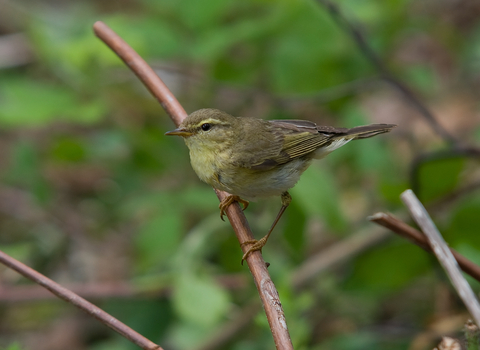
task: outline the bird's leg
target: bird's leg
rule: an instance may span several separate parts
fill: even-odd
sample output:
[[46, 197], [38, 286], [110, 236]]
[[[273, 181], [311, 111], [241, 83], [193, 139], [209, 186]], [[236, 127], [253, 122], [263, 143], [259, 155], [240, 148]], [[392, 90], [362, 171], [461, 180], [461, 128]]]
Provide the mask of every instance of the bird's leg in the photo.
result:
[[242, 264], [245, 259], [249, 256], [249, 254], [255, 251], [260, 250], [264, 247], [270, 235], [283, 214], [286, 209], [289, 205], [292, 199], [291, 195], [286, 191], [281, 196], [282, 206], [279, 211], [269, 231], [264, 237], [259, 240], [251, 240], [243, 242], [242, 245], [249, 244], [254, 244], [244, 254], [242, 258]]
[[234, 195], [229, 195], [223, 199], [219, 204], [220, 214], [222, 221], [224, 221], [223, 216], [226, 215], [226, 209], [234, 202], [238, 202], [242, 204], [244, 210], [248, 207], [249, 203], [248, 201], [242, 199], [238, 196]]

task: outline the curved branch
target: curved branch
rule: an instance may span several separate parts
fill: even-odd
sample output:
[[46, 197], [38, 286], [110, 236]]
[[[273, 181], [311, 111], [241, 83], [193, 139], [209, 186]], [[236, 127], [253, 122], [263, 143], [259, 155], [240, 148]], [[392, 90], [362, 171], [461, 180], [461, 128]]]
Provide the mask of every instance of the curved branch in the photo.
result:
[[[148, 65], [131, 47], [103, 22], [96, 22], [93, 27], [95, 34], [119, 56], [139, 78], [152, 94], [162, 105], [177, 127], [187, 115], [184, 109], [154, 71]], [[260, 252], [256, 251], [249, 255], [246, 260], [252, 274], [265, 310], [277, 349], [293, 349], [288, 331], [284, 314], [277, 291], [270, 277], [264, 260]], [[239, 205], [235, 203], [227, 208], [226, 213], [239, 241], [243, 251], [246, 252], [247, 248], [242, 243], [254, 239], [253, 235], [246, 219]], [[215, 190], [220, 201], [228, 195], [226, 192]]]

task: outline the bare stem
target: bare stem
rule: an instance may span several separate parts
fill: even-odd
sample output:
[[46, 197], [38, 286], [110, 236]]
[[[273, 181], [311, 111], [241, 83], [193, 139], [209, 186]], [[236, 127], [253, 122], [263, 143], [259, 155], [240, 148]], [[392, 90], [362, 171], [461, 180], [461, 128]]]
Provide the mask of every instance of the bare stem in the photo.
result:
[[[131, 47], [103, 22], [96, 22], [93, 27], [95, 34], [117, 54], [139, 78], [152, 94], [162, 105], [177, 127], [187, 115], [184, 109], [158, 76], [148, 65]], [[260, 252], [256, 251], [249, 255], [246, 260], [252, 274], [265, 310], [277, 349], [293, 349], [288, 331], [284, 314], [277, 291], [269, 275], [266, 265]], [[245, 252], [246, 248], [241, 244], [254, 238], [245, 216], [236, 202], [227, 208], [226, 213], [239, 241]], [[215, 190], [220, 201], [228, 195], [226, 192]]]
[[425, 235], [432, 249], [440, 263], [446, 272], [460, 297], [478, 325], [480, 324], [480, 305], [468, 283], [461, 273], [458, 265], [452, 253], [424, 207], [415, 195], [410, 189], [402, 193], [401, 198], [407, 207], [410, 213]]
[[[428, 252], [433, 252], [428, 242], [423, 233], [410, 226], [392, 215], [383, 213], [376, 213], [368, 218], [369, 220], [387, 228], [412, 242]], [[461, 269], [475, 279], [480, 282], [480, 267], [469, 260], [450, 247], [450, 250], [457, 261]]]
[[71, 291], [65, 288], [43, 275], [6, 254], [0, 251], [0, 262], [27, 278], [37, 283], [47, 289], [58, 297], [64, 300], [89, 314], [140, 347], [146, 350], [163, 350], [159, 345], [155, 344], [121, 322], [101, 309], [92, 304]]
[[[301, 290], [316, 276], [335, 265], [340, 264], [350, 259], [376, 244], [379, 244], [389, 237], [389, 233], [379, 227], [375, 229], [366, 228], [320, 251], [308, 259], [299, 267], [293, 271], [290, 275], [291, 284], [294, 290]], [[252, 302], [249, 306], [244, 307], [244, 310], [219, 329], [217, 332], [196, 350], [211, 350], [224, 348], [225, 344], [247, 325], [250, 324], [256, 314], [253, 310], [261, 308], [259, 304], [257, 308], [257, 303]]]

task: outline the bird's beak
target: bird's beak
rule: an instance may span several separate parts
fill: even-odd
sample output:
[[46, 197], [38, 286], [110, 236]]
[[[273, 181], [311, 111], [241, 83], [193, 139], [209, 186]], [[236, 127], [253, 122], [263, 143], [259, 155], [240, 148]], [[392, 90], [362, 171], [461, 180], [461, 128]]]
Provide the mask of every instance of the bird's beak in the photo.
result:
[[185, 128], [181, 127], [180, 127], [176, 129], [171, 131], [166, 132], [165, 135], [172, 136], [176, 136], [188, 137], [194, 134], [188, 131]]

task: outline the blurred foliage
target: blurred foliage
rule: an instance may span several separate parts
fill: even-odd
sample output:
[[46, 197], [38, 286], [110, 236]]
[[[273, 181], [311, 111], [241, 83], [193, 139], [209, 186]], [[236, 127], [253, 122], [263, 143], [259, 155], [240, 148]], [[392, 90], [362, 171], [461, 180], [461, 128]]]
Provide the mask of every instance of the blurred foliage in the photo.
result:
[[[211, 106], [244, 117], [309, 119], [324, 125], [349, 126], [380, 122], [400, 124], [392, 133], [345, 146], [320, 162], [314, 163], [291, 192], [294, 200], [263, 252], [279, 292], [296, 350], [344, 349], [433, 349], [439, 333], [419, 347], [416, 341], [433, 329], [432, 320], [446, 320], [464, 310], [432, 257], [396, 236], [320, 274], [301, 290], [294, 289], [289, 280], [307, 258], [370, 225], [364, 218], [378, 211], [404, 212], [398, 195], [414, 184], [450, 245], [479, 264], [480, 201], [474, 189], [455, 195], [459, 189], [478, 182], [477, 161], [461, 156], [423, 158], [412, 180], [412, 164], [419, 155], [448, 148], [392, 87], [379, 80], [377, 71], [319, 3], [309, 0], [185, 0], [99, 1], [11, 0], [0, 3], [0, 249], [65, 285], [86, 284], [94, 286], [126, 281], [139, 292], [127, 297], [104, 296], [97, 303], [108, 312], [167, 349], [191, 349], [205, 341], [250, 304], [257, 294], [246, 267], [240, 266], [241, 251], [229, 225], [218, 219], [218, 202], [212, 190], [198, 180], [190, 167], [187, 150], [181, 140], [162, 136], [174, 126], [159, 105], [117, 57], [94, 36], [91, 28], [96, 19], [106, 22], [157, 70], [188, 112]], [[336, 2], [389, 67], [433, 109], [442, 125], [464, 142], [480, 142], [480, 7], [475, 0], [410, 1], [341, 0]], [[0, 296], [0, 349], [33, 349], [136, 349], [134, 345], [60, 301], [17, 303]], [[261, 312], [222, 349], [243, 350], [274, 348], [265, 315]], [[267, 231], [280, 205], [278, 197], [252, 203], [246, 213], [257, 238]], [[0, 266], [2, 287], [29, 286], [16, 274]], [[24, 38], [7, 47], [1, 39], [17, 33]], [[461, 325], [454, 324], [447, 332], [460, 336]], [[16, 59], [7, 62], [3, 52]]]

